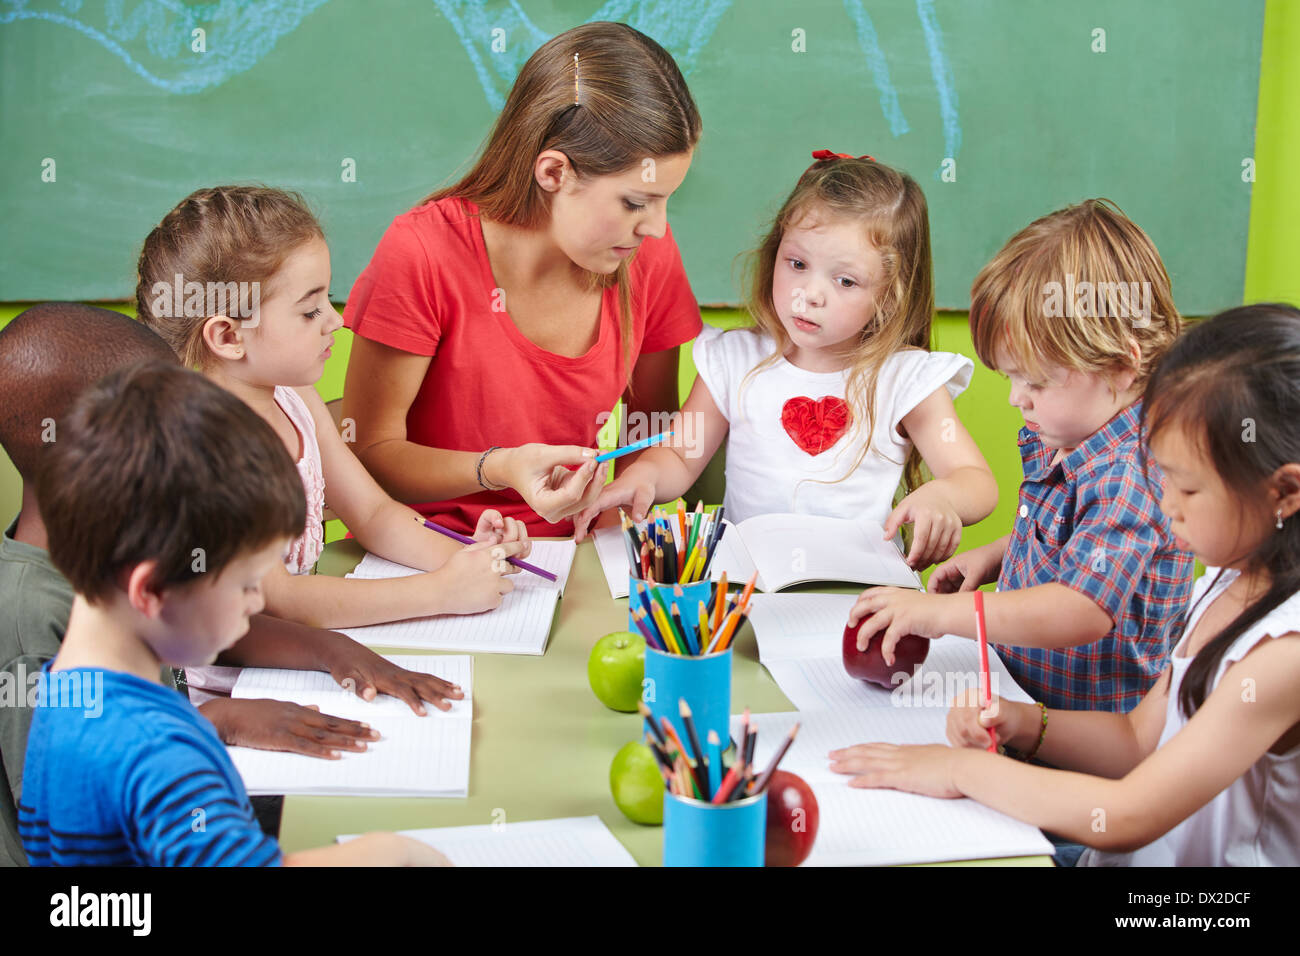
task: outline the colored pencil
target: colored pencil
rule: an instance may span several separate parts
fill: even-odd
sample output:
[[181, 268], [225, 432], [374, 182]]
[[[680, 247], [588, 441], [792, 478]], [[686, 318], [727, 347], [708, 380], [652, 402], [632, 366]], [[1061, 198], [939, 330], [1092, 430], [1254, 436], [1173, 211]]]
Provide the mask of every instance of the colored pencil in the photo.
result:
[[755, 781], [752, 792], [759, 793], [765, 789], [772, 775], [792, 744], [801, 724], [795, 723], [791, 728], [781, 746], [773, 757], [767, 768], [763, 772]]
[[[991, 687], [988, 646], [982, 591], [976, 589], [974, 593], [978, 642], [979, 646], [981, 711], [987, 710], [991, 703]], [[988, 752], [997, 753], [996, 734], [992, 728], [987, 728], [989, 739]]]
[[[421, 521], [426, 528], [444, 535], [467, 545], [473, 545], [478, 543], [473, 538], [466, 536], [419, 516], [415, 516], [417, 521]], [[558, 582], [557, 576], [551, 572], [514, 557], [508, 557], [507, 562], [514, 566], [542, 577], [552, 582]]]
[[716, 730], [710, 729], [707, 734], [708, 756], [708, 770], [709, 790], [710, 794], [716, 794], [721, 785], [722, 773], [722, 750], [719, 736]]
[[672, 436], [675, 432], [660, 433], [639, 441], [598, 455], [594, 459], [596, 463], [600, 463], [618, 458], [639, 450], [650, 447]]
[[720, 628], [724, 615], [727, 591], [727, 577], [724, 570], [718, 583], [715, 595], [716, 601], [713, 611], [713, 622], [711, 627], [711, 631], [716, 633]]
[[638, 700], [638, 712], [653, 733], [660, 746], [665, 749], [667, 748], [667, 740], [663, 735], [659, 727], [655, 725], [652, 712], [648, 706], [644, 701]]

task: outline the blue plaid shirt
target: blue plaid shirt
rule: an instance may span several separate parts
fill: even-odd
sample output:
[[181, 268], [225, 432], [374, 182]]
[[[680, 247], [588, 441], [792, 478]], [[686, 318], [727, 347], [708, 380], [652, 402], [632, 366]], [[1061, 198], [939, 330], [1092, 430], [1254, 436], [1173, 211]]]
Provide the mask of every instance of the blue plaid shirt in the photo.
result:
[[1015, 527], [1001, 566], [998, 590], [1016, 590], [1056, 582], [1085, 595], [1110, 615], [1114, 625], [1104, 638], [1090, 644], [1060, 650], [994, 645], [1017, 681], [1035, 699], [1054, 709], [1128, 711], [1136, 706], [1165, 667], [1193, 586], [1194, 556], [1174, 547], [1168, 521], [1159, 509], [1161, 473], [1153, 460], [1148, 462], [1149, 475], [1144, 476], [1139, 431], [1140, 400], [1127, 407], [1055, 465], [1050, 464], [1056, 450], [1044, 446], [1035, 432], [1023, 427], [1018, 436], [1024, 472]]

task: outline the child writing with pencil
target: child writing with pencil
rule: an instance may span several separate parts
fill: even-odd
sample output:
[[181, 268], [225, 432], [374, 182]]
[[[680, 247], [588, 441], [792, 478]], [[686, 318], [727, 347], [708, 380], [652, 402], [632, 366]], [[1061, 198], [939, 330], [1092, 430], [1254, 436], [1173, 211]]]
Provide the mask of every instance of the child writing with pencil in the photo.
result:
[[[240, 397], [270, 424], [298, 465], [307, 496], [307, 526], [291, 547], [285, 566], [272, 571], [265, 584], [267, 611], [278, 617], [326, 628], [357, 626], [444, 613], [472, 613], [493, 609], [514, 586], [505, 575], [515, 571], [506, 559], [526, 557], [530, 543], [523, 523], [487, 509], [479, 518], [473, 546], [467, 547], [420, 527], [418, 514], [388, 497], [348, 448], [313, 386], [320, 377], [341, 319], [329, 300], [330, 258], [320, 225], [299, 198], [278, 190], [256, 187], [218, 187], [196, 191], [172, 210], [145, 240], [138, 266], [137, 306], [141, 320], [158, 332], [185, 362]], [[368, 551], [427, 573], [383, 580], [325, 578], [308, 574], [323, 548], [322, 513], [327, 495], [330, 505]], [[209, 311], [211, 295], [195, 308], [180, 291], [194, 282], [200, 289], [243, 288], [260, 290], [250, 309], [235, 295], [223, 311]]]
[[[1079, 865], [1244, 866], [1300, 864], [1300, 518], [1300, 310], [1280, 304], [1234, 308], [1194, 328], [1174, 345], [1147, 382], [1141, 417], [1151, 459], [1164, 475], [1160, 506], [1178, 539], [1207, 565], [1160, 678], [1129, 713], [1048, 709], [998, 698], [988, 710], [963, 700], [949, 712], [948, 734], [953, 747], [864, 744], [831, 753], [833, 770], [853, 775], [852, 786], [895, 788], [938, 797], [968, 796], [1017, 818], [1090, 846]], [[984, 751], [991, 729], [999, 743], [1061, 769], [1034, 766]]]
[[[159, 681], [162, 666], [206, 665], [240, 639], [263, 604], [261, 582], [305, 524], [305, 498], [300, 478], [274, 431], [232, 394], [171, 363], [145, 362], [116, 371], [82, 395], [37, 464], [36, 493], [48, 533], [50, 557], [75, 591], [67, 628], [55, 658], [44, 664], [26, 750], [26, 779], [18, 809], [18, 831], [32, 865], [436, 865], [448, 862], [435, 849], [393, 834], [373, 833], [350, 843], [285, 855], [255, 821], [244, 786], [217, 734], [189, 702]], [[207, 560], [196, 568], [193, 551], [200, 541]]]
[[1019, 439], [1024, 475], [1012, 534], [957, 556], [933, 571], [926, 595], [889, 587], [865, 590], [850, 613], [861, 647], [883, 630], [882, 653], [891, 664], [897, 639], [906, 634], [935, 638], [948, 634], [976, 638], [973, 590], [996, 580], [999, 591], [985, 596], [989, 636], [1017, 682], [1035, 699], [1052, 708], [1127, 711], [1137, 706], [1159, 675], [1168, 656], [1173, 629], [1191, 594], [1194, 561], [1175, 541], [1158, 506], [1155, 482], [1142, 471], [1139, 433], [1142, 387], [1181, 329], [1166, 270], [1150, 237], [1111, 203], [1093, 199], [1050, 214], [1019, 231], [978, 275], [972, 288], [971, 332], [980, 360], [1011, 379], [1010, 402], [1025, 416]]
[[[792, 512], [877, 520], [890, 539], [904, 523], [914, 523], [908, 563], [919, 568], [951, 556], [964, 526], [986, 517], [996, 504], [997, 486], [985, 460], [956, 415], [952, 400], [968, 385], [973, 365], [962, 356], [930, 351], [933, 286], [927, 207], [919, 186], [910, 177], [868, 157], [854, 158], [821, 150], [786, 199], [754, 259], [749, 306], [757, 327], [721, 332], [706, 330], [696, 341], [693, 355], [700, 375], [679, 414], [693, 417], [696, 442], [688, 447], [681, 434], [641, 454], [574, 523], [581, 535], [600, 510], [628, 504], [636, 521], [643, 519], [651, 503], [674, 500], [692, 485], [725, 438], [727, 442], [725, 511], [733, 522], [758, 514]], [[906, 477], [907, 495], [893, 507], [900, 477]], [[922, 458], [935, 478], [921, 483]]]

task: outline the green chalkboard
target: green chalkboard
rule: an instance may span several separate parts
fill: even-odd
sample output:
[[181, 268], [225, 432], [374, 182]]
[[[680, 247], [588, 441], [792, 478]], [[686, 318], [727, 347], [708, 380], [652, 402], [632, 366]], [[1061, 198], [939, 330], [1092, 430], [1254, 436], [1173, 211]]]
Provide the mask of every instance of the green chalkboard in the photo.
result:
[[1084, 4], [997, 0], [553, 0], [281, 0], [183, 5], [164, 0], [96, 4], [58, 0], [0, 1], [0, 216], [6, 224], [0, 252], [0, 300], [129, 298], [133, 290], [134, 257], [146, 232], [193, 188], [225, 182], [261, 182], [301, 190], [321, 214], [334, 252], [334, 298], [343, 299], [392, 217], [468, 167], [527, 54], [551, 35], [590, 19], [623, 20], [652, 35], [675, 55], [701, 108], [705, 132], [693, 168], [668, 209], [697, 297], [705, 304], [739, 301], [739, 254], [750, 248], [816, 147], [874, 155], [915, 175], [929, 197], [940, 307], [963, 308], [977, 268], [1019, 227], [1053, 209], [1092, 195], [1112, 198], [1150, 232], [1167, 260], [1181, 311], [1199, 315], [1241, 301], [1264, 0], [1097, 0]]

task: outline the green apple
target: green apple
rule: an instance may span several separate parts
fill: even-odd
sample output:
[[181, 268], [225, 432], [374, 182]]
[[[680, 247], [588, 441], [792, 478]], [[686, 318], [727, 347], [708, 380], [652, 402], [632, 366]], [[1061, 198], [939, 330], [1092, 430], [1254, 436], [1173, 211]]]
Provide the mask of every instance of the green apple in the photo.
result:
[[661, 825], [663, 821], [663, 807], [665, 784], [654, 756], [649, 747], [642, 743], [633, 741], [626, 744], [618, 751], [610, 767], [610, 786], [615, 803], [627, 818], [639, 824]]
[[635, 712], [641, 696], [646, 645], [644, 637], [628, 632], [615, 632], [602, 637], [593, 647], [588, 662], [588, 674], [590, 685], [597, 698], [608, 708], [621, 712]]

